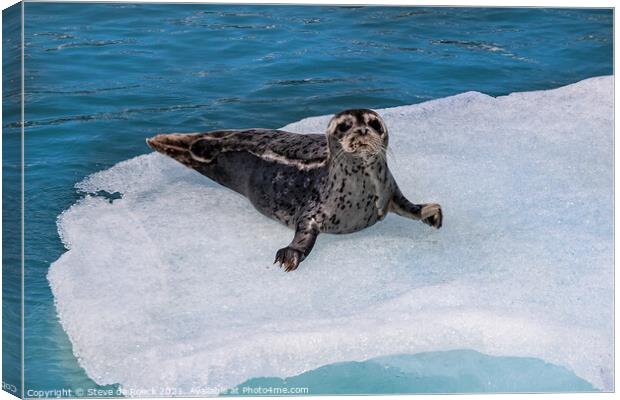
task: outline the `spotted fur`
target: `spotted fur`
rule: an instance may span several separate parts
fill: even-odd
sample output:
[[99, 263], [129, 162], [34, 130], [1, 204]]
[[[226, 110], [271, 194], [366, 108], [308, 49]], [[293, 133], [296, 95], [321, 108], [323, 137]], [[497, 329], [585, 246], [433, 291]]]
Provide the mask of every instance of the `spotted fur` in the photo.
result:
[[191, 134], [176, 134], [158, 135], [146, 141], [152, 148], [169, 156], [248, 198], [257, 210], [295, 230], [294, 240], [276, 253], [276, 260], [288, 271], [295, 270], [310, 252], [319, 233], [350, 233], [366, 228], [383, 219], [389, 211], [423, 222], [436, 228], [442, 225], [442, 211], [438, 204], [413, 204], [403, 196], [389, 170], [385, 157], [388, 141], [388, 133], [385, 124], [376, 112], [362, 109], [344, 111], [335, 115], [329, 122], [326, 135], [314, 134], [299, 134], [267, 129], [229, 130]]

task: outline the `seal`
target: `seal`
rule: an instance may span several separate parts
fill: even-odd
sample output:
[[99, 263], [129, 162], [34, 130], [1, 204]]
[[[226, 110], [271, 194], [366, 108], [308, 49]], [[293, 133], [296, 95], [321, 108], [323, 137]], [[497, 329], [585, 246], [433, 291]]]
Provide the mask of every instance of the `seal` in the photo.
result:
[[389, 211], [424, 223], [436, 228], [441, 228], [443, 216], [440, 204], [413, 204], [403, 195], [389, 170], [386, 159], [389, 133], [384, 122], [376, 112], [366, 109], [353, 109], [340, 112], [331, 118], [325, 134], [299, 134], [269, 129], [223, 130], [202, 133], [180, 134], [159, 134], [147, 140], [147, 144], [155, 150], [170, 157], [221, 184], [245, 196], [259, 212], [295, 230], [294, 238], [289, 245], [277, 251], [274, 263], [278, 263], [288, 272], [294, 270], [310, 253], [320, 232], [339, 234], [355, 232], [370, 226], [383, 219]]

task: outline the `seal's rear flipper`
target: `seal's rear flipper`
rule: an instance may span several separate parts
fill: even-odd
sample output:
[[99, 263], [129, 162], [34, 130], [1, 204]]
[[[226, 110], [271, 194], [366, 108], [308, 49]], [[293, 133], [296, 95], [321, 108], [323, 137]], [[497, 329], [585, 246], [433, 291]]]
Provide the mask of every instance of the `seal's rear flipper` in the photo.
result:
[[146, 139], [147, 144], [153, 149], [178, 161], [187, 166], [193, 167], [195, 163], [191, 155], [190, 150], [191, 145], [203, 135], [201, 134], [159, 134], [151, 138]]
[[172, 158], [186, 166], [233, 190], [245, 195], [246, 189], [252, 172], [256, 169], [260, 159], [248, 152], [238, 151], [243, 147], [232, 140], [226, 140], [234, 131], [216, 131], [212, 132], [187, 134], [160, 134], [146, 140], [147, 144], [156, 151]]
[[203, 138], [192, 143], [190, 147], [190, 153], [192, 158], [201, 162], [209, 164], [213, 162], [223, 148], [222, 144], [217, 140], [211, 139], [213, 138], [207, 136]]

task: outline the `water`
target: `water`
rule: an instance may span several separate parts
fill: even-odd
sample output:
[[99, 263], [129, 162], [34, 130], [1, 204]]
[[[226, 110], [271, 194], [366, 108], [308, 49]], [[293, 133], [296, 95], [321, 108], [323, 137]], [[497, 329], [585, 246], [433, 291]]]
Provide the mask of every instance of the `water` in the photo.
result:
[[362, 362], [346, 362], [327, 365], [286, 379], [274, 378], [255, 378], [239, 384], [231, 394], [251, 395], [268, 395], [270, 388], [287, 388], [291, 394], [300, 388], [308, 388], [309, 393], [319, 395], [383, 393], [387, 394], [428, 393], [503, 393], [527, 390], [531, 392], [573, 392], [594, 390], [591, 385], [563, 368], [531, 358], [487, 356], [470, 350], [454, 350], [452, 351], [422, 353], [414, 355], [403, 355], [382, 357]]
[[[471, 90], [497, 95], [518, 91], [554, 88], [589, 77], [612, 74], [612, 10], [336, 7], [91, 4], [25, 4], [26, 189], [25, 356], [26, 389], [94, 386], [73, 357], [68, 339], [58, 323], [46, 275], [50, 263], [65, 251], [58, 237], [55, 218], [83, 195], [72, 186], [94, 171], [105, 169], [124, 159], [149, 152], [143, 139], [157, 132], [212, 130], [217, 128], [278, 127], [308, 116], [326, 114], [353, 107], [379, 108], [420, 102]], [[4, 127], [5, 146], [13, 146], [19, 129], [11, 120]], [[4, 168], [9, 178], [17, 171]]]

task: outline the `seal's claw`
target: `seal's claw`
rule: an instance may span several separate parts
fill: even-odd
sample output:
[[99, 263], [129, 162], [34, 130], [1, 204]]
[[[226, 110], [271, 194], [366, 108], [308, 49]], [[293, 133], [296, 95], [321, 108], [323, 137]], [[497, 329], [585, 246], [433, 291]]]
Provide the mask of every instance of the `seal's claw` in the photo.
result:
[[423, 206], [421, 212], [421, 216], [422, 222], [431, 226], [437, 229], [441, 228], [442, 224], [443, 217], [441, 207], [439, 204], [427, 204]]
[[289, 272], [295, 270], [298, 266], [301, 260], [301, 252], [297, 250], [290, 247], [286, 247], [279, 250], [276, 254], [275, 262], [273, 263], [280, 262], [280, 267], [284, 267], [285, 272]]

